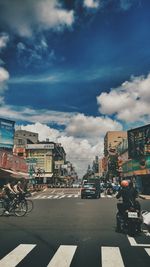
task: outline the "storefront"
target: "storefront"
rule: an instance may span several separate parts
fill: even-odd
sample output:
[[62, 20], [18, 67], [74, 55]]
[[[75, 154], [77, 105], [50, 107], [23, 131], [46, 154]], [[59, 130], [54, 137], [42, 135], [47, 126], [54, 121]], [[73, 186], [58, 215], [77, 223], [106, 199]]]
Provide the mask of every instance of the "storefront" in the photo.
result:
[[122, 165], [123, 174], [121, 175], [125, 178], [131, 178], [131, 177], [135, 179], [135, 183], [137, 188], [139, 192], [146, 194], [150, 194], [150, 156], [147, 156], [147, 157], [140, 159], [133, 160], [133, 159], [126, 162]]

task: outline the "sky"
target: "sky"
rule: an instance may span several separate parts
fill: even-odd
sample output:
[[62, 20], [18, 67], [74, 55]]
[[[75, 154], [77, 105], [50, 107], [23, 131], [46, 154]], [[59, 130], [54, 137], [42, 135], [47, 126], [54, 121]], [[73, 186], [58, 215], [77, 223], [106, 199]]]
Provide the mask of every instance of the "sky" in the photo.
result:
[[33, 131], [39, 133], [39, 140], [44, 141], [47, 137], [51, 141], [61, 143], [67, 153], [67, 159], [73, 163], [79, 176], [83, 175], [96, 156], [103, 157], [104, 137], [107, 131], [127, 130], [150, 123], [150, 32], [149, 28], [150, 22], [149, 12], [150, 8], [150, 1], [134, 0], [18, 0], [0, 0], [0, 117], [15, 120], [16, 129], [18, 126], [25, 130]]

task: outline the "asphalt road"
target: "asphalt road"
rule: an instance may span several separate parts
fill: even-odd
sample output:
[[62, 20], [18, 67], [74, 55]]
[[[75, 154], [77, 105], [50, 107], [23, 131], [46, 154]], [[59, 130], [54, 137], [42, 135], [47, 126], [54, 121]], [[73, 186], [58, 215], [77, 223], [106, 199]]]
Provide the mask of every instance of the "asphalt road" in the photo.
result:
[[[150, 267], [150, 237], [145, 231], [134, 239], [124, 234], [115, 233], [115, 216], [117, 199], [103, 196], [101, 199], [80, 199], [79, 189], [56, 189], [58, 190], [50, 189], [42, 193], [38, 193], [33, 196], [34, 206], [34, 210], [24, 217], [20, 218], [12, 216], [6, 217], [7, 216], [0, 217], [0, 267], [11, 267], [15, 266], [20, 267], [98, 267]], [[150, 200], [140, 200], [142, 208], [150, 210]]]

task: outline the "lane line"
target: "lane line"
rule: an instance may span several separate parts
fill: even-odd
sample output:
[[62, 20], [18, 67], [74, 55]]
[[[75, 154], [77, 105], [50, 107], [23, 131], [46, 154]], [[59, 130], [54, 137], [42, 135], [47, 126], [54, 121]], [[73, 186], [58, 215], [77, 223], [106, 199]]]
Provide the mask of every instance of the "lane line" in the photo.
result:
[[70, 194], [72, 195], [68, 195], [67, 198], [70, 198], [74, 195]]
[[3, 258], [0, 261], [0, 267], [15, 267], [29, 252], [37, 245], [33, 244], [21, 244], [18, 246]]
[[47, 198], [47, 196], [41, 196], [41, 199], [43, 199]]
[[117, 247], [103, 247], [101, 248], [102, 256], [102, 267], [124, 267], [124, 265], [120, 251], [121, 250]]
[[60, 246], [55, 254], [52, 259], [47, 266], [48, 267], [60, 267], [58, 266], [65, 267], [69, 267], [70, 265], [76, 250], [77, 246], [67, 246], [64, 245]]
[[127, 237], [131, 246], [135, 246], [146, 247], [150, 247], [150, 244], [138, 244], [133, 237], [129, 237], [127, 234]]
[[50, 196], [46, 197], [49, 199], [53, 197], [52, 195]]
[[150, 249], [146, 248], [145, 249], [145, 250], [150, 257]]

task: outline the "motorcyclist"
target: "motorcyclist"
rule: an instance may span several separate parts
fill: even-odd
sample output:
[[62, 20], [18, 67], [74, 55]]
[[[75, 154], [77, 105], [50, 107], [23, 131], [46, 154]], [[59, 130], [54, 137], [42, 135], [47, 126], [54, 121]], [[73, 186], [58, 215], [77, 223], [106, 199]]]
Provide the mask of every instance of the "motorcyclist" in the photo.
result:
[[[117, 194], [116, 197], [118, 200], [121, 196], [122, 198], [123, 203], [117, 203], [117, 207], [119, 212], [118, 211], [117, 217], [117, 221], [120, 215], [121, 216], [125, 219], [125, 211], [131, 207], [131, 206], [135, 207], [140, 213], [140, 205], [138, 201], [136, 201], [137, 196], [138, 198], [138, 193], [134, 186], [133, 188], [133, 183], [131, 180], [130, 182], [126, 180], [122, 180], [121, 184], [121, 188]], [[141, 231], [141, 227], [139, 223], [138, 229], [139, 233]], [[117, 222], [118, 228], [119, 226], [119, 222]]]

